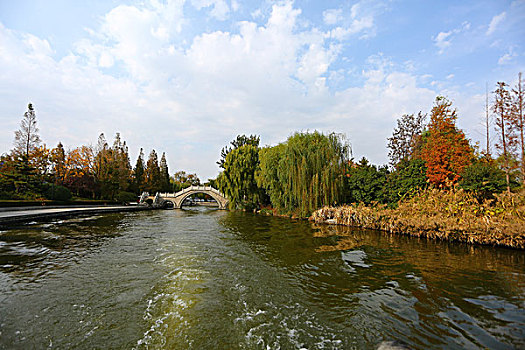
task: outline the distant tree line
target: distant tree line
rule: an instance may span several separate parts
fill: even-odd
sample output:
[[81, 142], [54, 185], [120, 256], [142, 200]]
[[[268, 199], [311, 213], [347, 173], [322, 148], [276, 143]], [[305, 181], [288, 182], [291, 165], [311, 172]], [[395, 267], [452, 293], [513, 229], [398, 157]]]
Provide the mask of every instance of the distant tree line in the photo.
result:
[[180, 171], [170, 177], [165, 152], [159, 160], [155, 150], [151, 151], [146, 162], [142, 147], [134, 167], [132, 167], [126, 141], [122, 140], [120, 134], [116, 134], [112, 146], [107, 142], [103, 132], [99, 137], [96, 146], [81, 146], [67, 151], [60, 141], [55, 148], [50, 149], [43, 144], [39, 135], [34, 107], [30, 102], [20, 124], [20, 129], [15, 132], [14, 149], [0, 156], [0, 199], [32, 199], [69, 200], [74, 196], [82, 198], [112, 200], [124, 202], [136, 201], [138, 195], [144, 191], [152, 193], [177, 191], [187, 186], [201, 184], [196, 174], [190, 174]]
[[[426, 123], [428, 115], [421, 112], [402, 116], [397, 120], [397, 125], [388, 141], [390, 163], [379, 167], [371, 164], [365, 157], [356, 162], [351, 156], [349, 144], [342, 135], [314, 133], [295, 133], [284, 142], [272, 147], [259, 147], [259, 136], [240, 135], [222, 150], [218, 164], [223, 169], [216, 180], [217, 187], [229, 197], [231, 207], [249, 209], [271, 206], [280, 213], [306, 217], [314, 210], [323, 206], [345, 203], [384, 204], [395, 207], [398, 202], [430, 187], [445, 190], [460, 188], [473, 193], [480, 202], [493, 198], [493, 194], [518, 188], [525, 181], [525, 155], [523, 110], [524, 106], [524, 88], [520, 73], [517, 85], [512, 90], [505, 82], [498, 82], [493, 94], [493, 101], [487, 113], [487, 126], [491, 122], [490, 117], [494, 118], [494, 129], [497, 139], [494, 157], [488, 140], [484, 151], [471, 143], [457, 126], [457, 111], [446, 97], [438, 96], [429, 114], [430, 120]], [[491, 128], [487, 128], [487, 140], [491, 139], [489, 134]]]

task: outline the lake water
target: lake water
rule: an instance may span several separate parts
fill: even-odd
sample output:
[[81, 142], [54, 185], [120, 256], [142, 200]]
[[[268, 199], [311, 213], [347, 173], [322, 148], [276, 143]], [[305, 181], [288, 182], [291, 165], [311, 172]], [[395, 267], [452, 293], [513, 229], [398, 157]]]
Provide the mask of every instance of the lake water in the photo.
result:
[[317, 226], [309, 222], [196, 207], [190, 209], [114, 214], [15, 227], [0, 232], [0, 349], [160, 349], [375, 349], [381, 341], [398, 340], [415, 349], [504, 349], [525, 348], [525, 251], [431, 241], [373, 231], [329, 226]]

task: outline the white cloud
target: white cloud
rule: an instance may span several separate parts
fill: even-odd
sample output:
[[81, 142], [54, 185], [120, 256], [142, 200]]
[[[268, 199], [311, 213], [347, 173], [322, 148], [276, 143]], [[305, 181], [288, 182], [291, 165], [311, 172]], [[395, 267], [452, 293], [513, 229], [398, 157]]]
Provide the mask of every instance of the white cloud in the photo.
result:
[[435, 47], [436, 45], [439, 49], [439, 54], [442, 54], [449, 47], [450, 47], [454, 36], [466, 31], [470, 30], [471, 24], [468, 22], [463, 22], [461, 26], [450, 31], [444, 32], [439, 32], [433, 39]]
[[343, 19], [342, 14], [342, 9], [328, 9], [323, 12], [323, 19], [325, 23], [326, 24], [331, 25], [335, 24], [339, 22]]
[[[192, 5], [199, 10], [203, 8], [211, 7], [210, 15], [215, 18], [219, 20], [223, 20], [227, 19], [230, 11], [229, 7], [225, 0], [191, 0]], [[234, 1], [232, 3], [232, 7], [238, 8], [238, 4]]]
[[447, 32], [441, 32], [434, 38], [435, 44], [440, 50], [440, 54], [441, 53], [445, 50], [444, 49], [450, 46], [450, 39], [449, 39], [452, 33], [451, 31]]
[[493, 17], [490, 23], [487, 31], [486, 34], [489, 35], [493, 34], [496, 30], [498, 26], [501, 22], [505, 20], [506, 16], [506, 12], [502, 12], [502, 13]]
[[[374, 18], [385, 10], [385, 3], [381, 1], [367, 1], [361, 0], [352, 6], [351, 9], [349, 19], [345, 21], [346, 23], [331, 30], [329, 36], [334, 39], [342, 41], [353, 35], [361, 34], [360, 38], [364, 39], [372, 37], [375, 35], [375, 25]], [[328, 19], [333, 19], [329, 15]]]
[[507, 52], [498, 59], [498, 63], [499, 65], [503, 65], [511, 63], [514, 59], [514, 58], [518, 56], [518, 54], [513, 51], [515, 50], [511, 47]]
[[[59, 60], [52, 58], [53, 50], [46, 41], [35, 37], [30, 39], [0, 26], [0, 66], [4, 67], [0, 82], [1, 96], [10, 101], [8, 110], [1, 106], [0, 120], [5, 127], [0, 134], [4, 149], [8, 149], [17, 123], [29, 100], [35, 104], [43, 139], [51, 146], [61, 141], [70, 146], [95, 142], [99, 133], [104, 132], [109, 140], [118, 130], [130, 146], [131, 155], [135, 159], [139, 147], [167, 152], [171, 171], [182, 169], [198, 173], [202, 178], [215, 177], [220, 149], [239, 133], [260, 134], [264, 144], [281, 142], [291, 133], [298, 130], [336, 131], [347, 134], [354, 147], [354, 156], [366, 155], [375, 163], [386, 162], [385, 142], [400, 115], [429, 109], [436, 92], [417, 85], [419, 77], [398, 69], [393, 62], [381, 55], [373, 55], [360, 75], [364, 84], [335, 92], [327, 88], [328, 79], [339, 79], [343, 73], [330, 70], [333, 63], [340, 55], [340, 46], [329, 43], [329, 35], [316, 28], [299, 26], [301, 11], [288, 2], [274, 4], [267, 20], [263, 25], [248, 21], [238, 23], [235, 31], [213, 31], [197, 35], [183, 45], [180, 37], [186, 20], [181, 12], [183, 1], [162, 4], [154, 2], [144, 6], [120, 6], [107, 13], [95, 35], [78, 42], [71, 54]], [[359, 28], [373, 27], [373, 18], [365, 25], [351, 24], [365, 21], [357, 7], [352, 12], [353, 20], [345, 30], [361, 33]]]

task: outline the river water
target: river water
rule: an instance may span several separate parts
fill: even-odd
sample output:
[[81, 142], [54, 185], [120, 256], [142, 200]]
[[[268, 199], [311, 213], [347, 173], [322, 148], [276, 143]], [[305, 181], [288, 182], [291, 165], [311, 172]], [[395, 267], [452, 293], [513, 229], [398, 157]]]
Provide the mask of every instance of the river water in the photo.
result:
[[192, 209], [115, 214], [20, 226], [0, 232], [0, 349], [293, 349], [375, 349], [381, 341], [399, 340], [414, 349], [504, 349], [525, 348], [525, 251], [446, 243], [341, 227], [317, 226], [308, 222], [196, 207]]

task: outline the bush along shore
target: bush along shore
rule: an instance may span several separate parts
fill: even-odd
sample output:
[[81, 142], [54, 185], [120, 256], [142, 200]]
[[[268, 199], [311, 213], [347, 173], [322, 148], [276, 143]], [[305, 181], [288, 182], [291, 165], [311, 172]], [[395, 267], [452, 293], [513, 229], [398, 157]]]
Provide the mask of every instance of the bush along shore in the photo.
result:
[[429, 189], [418, 193], [411, 198], [399, 202], [397, 208], [390, 208], [385, 205], [372, 205], [356, 204], [333, 207], [324, 207], [314, 212], [309, 219], [318, 223], [324, 223], [358, 227], [414, 236], [453, 241], [525, 249], [525, 190], [515, 193], [504, 193], [496, 195], [494, 199], [486, 200], [481, 203], [471, 194], [462, 190], [445, 190]]

